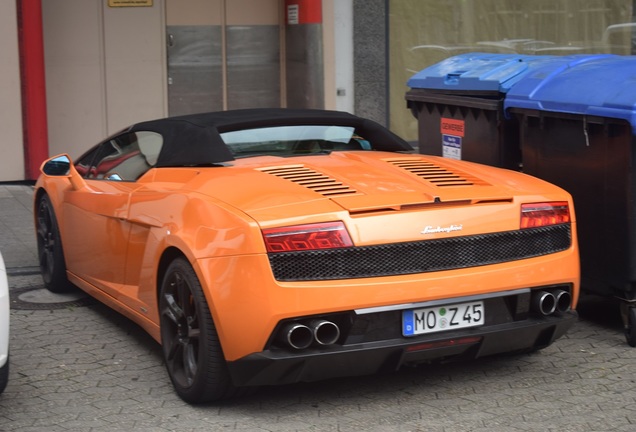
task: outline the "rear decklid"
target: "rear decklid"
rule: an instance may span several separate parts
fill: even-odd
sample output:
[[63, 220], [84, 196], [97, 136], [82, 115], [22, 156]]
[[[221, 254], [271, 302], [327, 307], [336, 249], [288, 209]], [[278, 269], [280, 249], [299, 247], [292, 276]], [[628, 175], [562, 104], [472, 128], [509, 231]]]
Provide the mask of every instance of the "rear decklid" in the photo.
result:
[[530, 201], [542, 200], [549, 196], [567, 200], [567, 194], [539, 180], [517, 173], [465, 162], [418, 155], [377, 152], [334, 152], [329, 155], [318, 155], [285, 159], [268, 157], [240, 160], [231, 167], [221, 169], [228, 175], [212, 170], [208, 176], [201, 176], [188, 186], [215, 197], [241, 210], [264, 227], [280, 226], [331, 220], [345, 220], [357, 244], [420, 238], [424, 234], [448, 236], [519, 228], [519, 204], [515, 198], [521, 196]]

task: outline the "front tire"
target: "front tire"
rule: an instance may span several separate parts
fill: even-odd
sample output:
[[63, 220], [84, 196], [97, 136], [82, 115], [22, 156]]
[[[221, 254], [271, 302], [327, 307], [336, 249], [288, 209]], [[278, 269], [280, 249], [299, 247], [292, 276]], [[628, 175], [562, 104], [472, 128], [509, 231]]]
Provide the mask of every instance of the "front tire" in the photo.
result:
[[0, 394], [4, 391], [7, 385], [9, 376], [9, 359], [7, 358], [5, 365], [0, 368]]
[[67, 278], [65, 261], [58, 224], [52, 204], [48, 195], [44, 194], [39, 199], [37, 205], [36, 232], [39, 264], [45, 287], [50, 291], [56, 293], [70, 292], [74, 288]]
[[628, 310], [627, 321], [627, 325], [625, 329], [625, 335], [627, 343], [632, 347], [636, 347], [636, 307], [630, 307]]
[[199, 281], [191, 265], [183, 258], [177, 258], [168, 267], [161, 285], [159, 305], [162, 349], [168, 373], [178, 395], [185, 401], [191, 403], [199, 403], [208, 402], [232, 396], [234, 391], [214, 323]]

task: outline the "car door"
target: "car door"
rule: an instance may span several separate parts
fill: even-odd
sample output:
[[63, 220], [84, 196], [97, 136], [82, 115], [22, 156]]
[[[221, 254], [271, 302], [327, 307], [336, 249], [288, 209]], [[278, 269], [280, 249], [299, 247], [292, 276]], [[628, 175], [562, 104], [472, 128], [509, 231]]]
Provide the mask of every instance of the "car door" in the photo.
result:
[[139, 137], [144, 132], [127, 132], [105, 141], [77, 161], [75, 166], [85, 179], [87, 187], [76, 190], [71, 189], [66, 192], [63, 222], [62, 226], [65, 255], [68, 270], [87, 282], [115, 297], [126, 296], [122, 292], [125, 282], [128, 246], [131, 224], [128, 220], [128, 212], [131, 193], [140, 187], [136, 180], [153, 166], [139, 146]]

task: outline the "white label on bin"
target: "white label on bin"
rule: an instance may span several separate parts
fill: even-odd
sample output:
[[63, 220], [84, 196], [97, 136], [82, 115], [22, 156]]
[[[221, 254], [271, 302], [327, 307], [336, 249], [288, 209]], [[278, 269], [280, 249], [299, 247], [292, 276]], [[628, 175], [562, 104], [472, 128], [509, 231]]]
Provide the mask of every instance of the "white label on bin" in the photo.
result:
[[461, 160], [461, 156], [462, 138], [457, 136], [449, 135], [442, 135], [442, 153], [443, 157], [451, 159]]

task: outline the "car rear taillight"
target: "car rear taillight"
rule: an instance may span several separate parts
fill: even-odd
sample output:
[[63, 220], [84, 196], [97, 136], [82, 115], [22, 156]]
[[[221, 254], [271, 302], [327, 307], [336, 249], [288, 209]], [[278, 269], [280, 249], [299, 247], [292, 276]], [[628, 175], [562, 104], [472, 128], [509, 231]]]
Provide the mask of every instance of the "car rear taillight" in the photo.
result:
[[280, 252], [301, 251], [340, 248], [353, 246], [353, 243], [345, 227], [343, 222], [329, 222], [324, 223], [300, 225], [278, 228], [272, 228], [263, 230], [263, 234], [266, 246], [268, 252]]
[[530, 228], [570, 223], [570, 217], [569, 206], [567, 202], [550, 202], [546, 203], [539, 203], [523, 204], [521, 207], [521, 219], [520, 228]]

